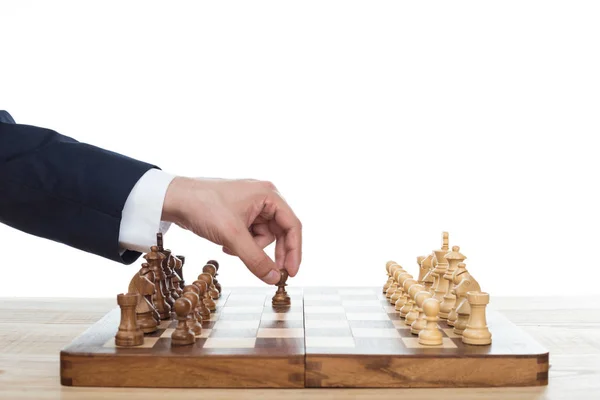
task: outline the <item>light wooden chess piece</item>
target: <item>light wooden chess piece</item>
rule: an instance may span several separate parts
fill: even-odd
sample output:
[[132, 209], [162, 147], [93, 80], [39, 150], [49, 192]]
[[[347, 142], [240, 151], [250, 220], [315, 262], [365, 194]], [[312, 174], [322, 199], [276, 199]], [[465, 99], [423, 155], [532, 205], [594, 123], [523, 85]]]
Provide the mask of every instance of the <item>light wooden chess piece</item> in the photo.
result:
[[202, 329], [201, 322], [199, 322], [197, 318], [198, 316], [196, 309], [199, 302], [199, 295], [192, 291], [187, 292], [182, 294], [182, 297], [186, 298], [192, 303], [192, 307], [188, 316], [187, 324], [189, 329], [198, 337], [201, 333]]
[[428, 272], [428, 268], [423, 266], [423, 262], [426, 258], [426, 256], [418, 256], [417, 259], [417, 263], [419, 266], [419, 275], [417, 279], [420, 284], [423, 284], [423, 280], [426, 275]]
[[397, 289], [397, 283], [393, 278], [397, 270], [402, 269], [401, 265], [395, 264], [390, 267], [391, 277], [392, 275], [392, 280], [391, 284], [388, 288], [385, 295], [387, 299], [390, 299], [394, 293]]
[[419, 284], [413, 284], [408, 288], [408, 292], [411, 304], [411, 308], [407, 314], [405, 320], [406, 325], [412, 326], [413, 322], [415, 322], [419, 315], [419, 314], [415, 300], [414, 300], [417, 293], [422, 291], [425, 289], [423, 285]]
[[[456, 296], [455, 289], [455, 284], [454, 279], [457, 274], [462, 274], [465, 270], [464, 266], [465, 266], [464, 262], [463, 262], [466, 257], [460, 253], [460, 248], [457, 246], [453, 246], [453, 252], [456, 247], [456, 253], [458, 253], [448, 257], [452, 258], [449, 260], [450, 266], [452, 270], [451, 275], [449, 281], [450, 282], [449, 291], [450, 294], [454, 299], [452, 307], [448, 315], [447, 324], [450, 326], [454, 326], [456, 319], [457, 321], [458, 315], [456, 309], [459, 304], [459, 301]], [[453, 258], [455, 257], [459, 260], [453, 268], [453, 264], [456, 260]]]
[[121, 318], [117, 333], [115, 337], [115, 344], [118, 346], [125, 346], [129, 347], [142, 345], [144, 342], [144, 336], [137, 324], [135, 310], [140, 298], [140, 294], [136, 293], [117, 294], [117, 302], [121, 311]]
[[158, 327], [159, 316], [155, 308], [147, 298], [151, 299], [155, 292], [155, 287], [154, 283], [150, 281], [146, 275], [142, 275], [142, 271], [148, 270], [149, 265], [144, 263], [141, 270], [134, 275], [130, 282], [128, 289], [128, 293], [136, 293], [140, 295], [135, 310], [137, 323], [140, 329], [144, 333], [148, 333], [155, 332]]
[[425, 286], [426, 290], [430, 291], [434, 283], [432, 273], [432, 265], [433, 257], [430, 253], [423, 261], [422, 260], [421, 267], [424, 271], [424, 275], [422, 280], [422, 284]]
[[384, 295], [387, 291], [392, 282], [393, 281], [392, 276], [390, 269], [390, 266], [398, 264], [394, 261], [390, 261], [386, 262], [386, 271], [388, 278], [386, 282], [383, 287], [383, 293]]
[[[437, 277], [437, 285], [434, 291], [434, 296], [440, 303], [440, 307], [444, 299], [444, 295], [448, 289], [448, 281], [442, 278], [446, 272], [448, 267], [448, 263], [444, 257], [445, 251], [441, 250], [435, 252], [436, 256], [437, 264], [434, 272]], [[448, 313], [450, 311], [450, 307], [447, 309], [440, 308], [440, 319], [447, 319]]]
[[406, 318], [406, 317], [408, 313], [412, 308], [412, 300], [409, 295], [408, 289], [414, 284], [418, 284], [417, 280], [410, 278], [406, 279], [405, 279], [402, 285], [404, 289], [404, 293], [403, 297], [406, 301], [404, 305], [399, 311], [402, 318]]
[[287, 270], [280, 270], [280, 279], [277, 284], [278, 288], [275, 294], [272, 299], [272, 306], [291, 306], [291, 298], [287, 293], [285, 289], [286, 285], [286, 282], [288, 278], [288, 274]]
[[199, 291], [199, 296], [201, 300], [198, 305], [199, 311], [204, 321], [208, 321], [211, 317], [211, 313], [210, 309], [206, 306], [206, 299], [210, 297], [207, 295], [208, 286], [206, 282], [201, 280], [197, 280], [192, 283]]
[[216, 305], [211, 294], [211, 287], [214, 288], [212, 284], [212, 276], [207, 273], [201, 273], [198, 277], [198, 281], [204, 281], [207, 286], [207, 290], [204, 296], [203, 302], [211, 312], [216, 311]]
[[188, 316], [192, 309], [192, 302], [187, 298], [183, 297], [176, 300], [174, 307], [178, 322], [177, 326], [171, 336], [171, 342], [172, 346], [180, 346], [195, 344], [195, 336], [193, 331], [189, 327], [187, 322], [188, 320]]
[[155, 289], [155, 293], [152, 299], [152, 302], [159, 314], [160, 320], [165, 320], [170, 319], [171, 313], [171, 307], [166, 300], [164, 293], [165, 288], [164, 277], [164, 272], [162, 268], [162, 262], [165, 258], [164, 254], [159, 252], [157, 246], [152, 246], [151, 251], [144, 256], [148, 263], [153, 274]]
[[418, 335], [419, 339], [418, 340], [419, 344], [430, 346], [442, 345], [443, 341], [443, 337], [442, 333], [438, 327], [437, 323], [439, 319], [438, 317], [439, 309], [439, 301], [434, 298], [430, 298], [423, 301], [423, 305], [422, 307], [425, 315], [426, 323], [425, 328], [420, 331]]
[[404, 297], [404, 289], [402, 286], [406, 279], [412, 278], [412, 275], [402, 269], [398, 269], [394, 275], [398, 287], [390, 299], [390, 303], [393, 303], [396, 311], [400, 311], [406, 303], [406, 297]]
[[410, 275], [402, 268], [398, 268], [394, 274], [393, 278], [397, 285], [397, 289], [396, 290], [390, 298], [390, 303], [394, 305], [395, 305], [398, 300], [402, 297], [404, 292], [401, 284], [400, 283], [400, 277], [404, 275]]
[[216, 273], [215, 271], [215, 274], [214, 279], [213, 279], [215, 287], [219, 293], [219, 295], [222, 291], [222, 287], [220, 283], [218, 281], [216, 277], [218, 276], [219, 264], [216, 260], [210, 260], [205, 264], [210, 264], [214, 265]]
[[486, 318], [486, 307], [489, 302], [489, 294], [482, 292], [467, 292], [467, 299], [471, 308], [471, 314], [465, 330], [463, 331], [462, 338], [463, 343], [471, 345], [488, 345], [492, 342], [491, 338], [492, 336], [488, 328]]
[[216, 271], [216, 267], [212, 264], [207, 264], [203, 267], [202, 272], [210, 274], [213, 279], [213, 283], [214, 289], [212, 292], [210, 292], [212, 298], [214, 299], [218, 299], [221, 295], [217, 288], [216, 287], [215, 281]]
[[401, 312], [408, 300], [408, 296], [406, 294], [403, 287], [404, 283], [407, 279], [413, 279], [412, 275], [406, 272], [398, 275], [398, 291], [400, 292], [398, 295], [398, 299], [395, 303], [395, 310]]
[[[466, 257], [460, 253], [460, 246], [453, 246], [451, 251], [444, 255], [445, 260], [447, 260], [447, 267], [445, 272], [441, 278], [444, 282], [445, 292], [443, 296], [443, 300], [440, 306], [440, 318], [448, 320], [451, 312], [456, 302], [456, 297], [453, 292], [454, 287], [453, 278], [453, 274], [456, 269], [458, 264], [466, 259]], [[443, 288], [440, 285], [440, 290]]]
[[468, 321], [471, 313], [471, 309], [467, 297], [467, 292], [480, 292], [481, 288], [479, 284], [466, 269], [465, 263], [459, 263], [454, 276], [454, 281], [455, 285], [454, 290], [457, 300], [456, 313], [457, 311], [458, 316], [454, 324], [453, 332], [458, 335], [461, 335], [466, 327]]
[[423, 302], [428, 299], [432, 298], [432, 294], [426, 290], [418, 292], [415, 296], [415, 303], [417, 306], [418, 318], [411, 324], [411, 333], [417, 335], [420, 331], [424, 329], [426, 325], [425, 315], [423, 311]]

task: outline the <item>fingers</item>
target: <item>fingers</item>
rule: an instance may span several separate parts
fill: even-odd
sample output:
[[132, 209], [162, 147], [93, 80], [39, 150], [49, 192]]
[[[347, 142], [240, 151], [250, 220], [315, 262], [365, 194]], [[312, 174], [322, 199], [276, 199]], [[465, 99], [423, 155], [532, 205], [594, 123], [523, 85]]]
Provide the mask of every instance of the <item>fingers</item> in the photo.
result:
[[238, 256], [251, 272], [260, 279], [269, 284], [276, 284], [280, 278], [280, 274], [275, 264], [255, 241], [246, 228], [240, 227], [235, 235], [227, 240], [226, 247]]
[[[277, 201], [277, 207], [274, 208], [272, 219], [276, 224], [278, 228], [282, 231], [283, 235], [278, 235], [277, 228], [270, 224], [271, 231], [274, 231], [277, 237], [276, 254], [278, 263], [282, 260], [283, 266], [288, 272], [291, 277], [294, 277], [298, 272], [302, 256], [302, 226], [300, 221], [286, 202], [279, 197], [279, 201]], [[262, 215], [268, 219], [271, 215]], [[278, 254], [277, 249], [282, 246], [283, 252], [280, 248]]]

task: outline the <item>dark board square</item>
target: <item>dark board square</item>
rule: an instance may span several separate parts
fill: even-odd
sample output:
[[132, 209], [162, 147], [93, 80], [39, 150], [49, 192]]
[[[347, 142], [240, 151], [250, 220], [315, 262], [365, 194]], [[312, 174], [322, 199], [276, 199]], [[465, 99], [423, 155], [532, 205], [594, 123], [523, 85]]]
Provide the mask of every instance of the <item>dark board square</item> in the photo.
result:
[[301, 313], [303, 312], [303, 308], [302, 304], [297, 304], [299, 305], [285, 306], [276, 306], [278, 307], [270, 306], [265, 306], [263, 310], [263, 314], [282, 313], [290, 313], [292, 312], [297, 313]]
[[304, 349], [304, 338], [257, 338], [255, 346], [257, 348], [278, 348], [280, 347], [292, 349]]
[[304, 327], [304, 324], [302, 320], [293, 320], [289, 321], [260, 321], [260, 328], [277, 329], [283, 329], [294, 328], [298, 329]]

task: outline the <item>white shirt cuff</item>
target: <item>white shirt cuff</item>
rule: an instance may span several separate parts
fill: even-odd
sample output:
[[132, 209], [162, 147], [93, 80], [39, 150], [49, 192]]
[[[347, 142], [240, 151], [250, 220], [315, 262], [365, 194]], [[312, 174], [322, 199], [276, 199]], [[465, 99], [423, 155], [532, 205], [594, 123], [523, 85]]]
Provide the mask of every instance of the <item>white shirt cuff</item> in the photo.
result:
[[150, 247], [156, 244], [156, 236], [157, 232], [166, 233], [171, 224], [167, 222], [161, 221], [164, 200], [168, 187], [175, 176], [156, 169], [149, 169], [138, 181], [130, 193], [124, 205], [120, 227], [119, 242], [121, 249], [121, 254], [126, 250], [130, 250], [145, 253], [150, 251]]

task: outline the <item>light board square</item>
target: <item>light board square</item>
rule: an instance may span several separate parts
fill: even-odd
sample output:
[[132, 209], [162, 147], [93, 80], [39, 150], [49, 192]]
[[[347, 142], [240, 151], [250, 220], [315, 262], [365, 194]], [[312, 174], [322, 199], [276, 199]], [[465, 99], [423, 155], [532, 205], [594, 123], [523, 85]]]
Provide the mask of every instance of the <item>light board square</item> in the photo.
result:
[[283, 329], [269, 328], [260, 328], [258, 331], [257, 337], [262, 338], [304, 338], [304, 329], [300, 328]]
[[221, 320], [214, 323], [213, 329], [226, 330], [249, 329], [258, 329], [260, 321], [258, 320], [241, 321], [227, 320]]
[[242, 306], [226, 307], [223, 309], [223, 313], [228, 314], [239, 314], [258, 313], [262, 313], [263, 309], [262, 305], [260, 306], [250, 306], [244, 307]]
[[346, 313], [347, 319], [350, 320], [356, 320], [373, 321], [388, 320], [389, 318], [387, 314], [383, 313]]
[[352, 328], [352, 333], [354, 337], [371, 338], [402, 338], [396, 329], [390, 329], [356, 328]]
[[348, 328], [349, 324], [347, 320], [306, 320], [305, 323], [305, 328], [310, 329], [339, 329]]
[[354, 348], [355, 344], [354, 339], [350, 337], [306, 337], [305, 341], [307, 347], [316, 348]]
[[305, 306], [305, 313], [308, 314], [327, 314], [344, 313], [345, 311], [343, 307], [341, 306]]

